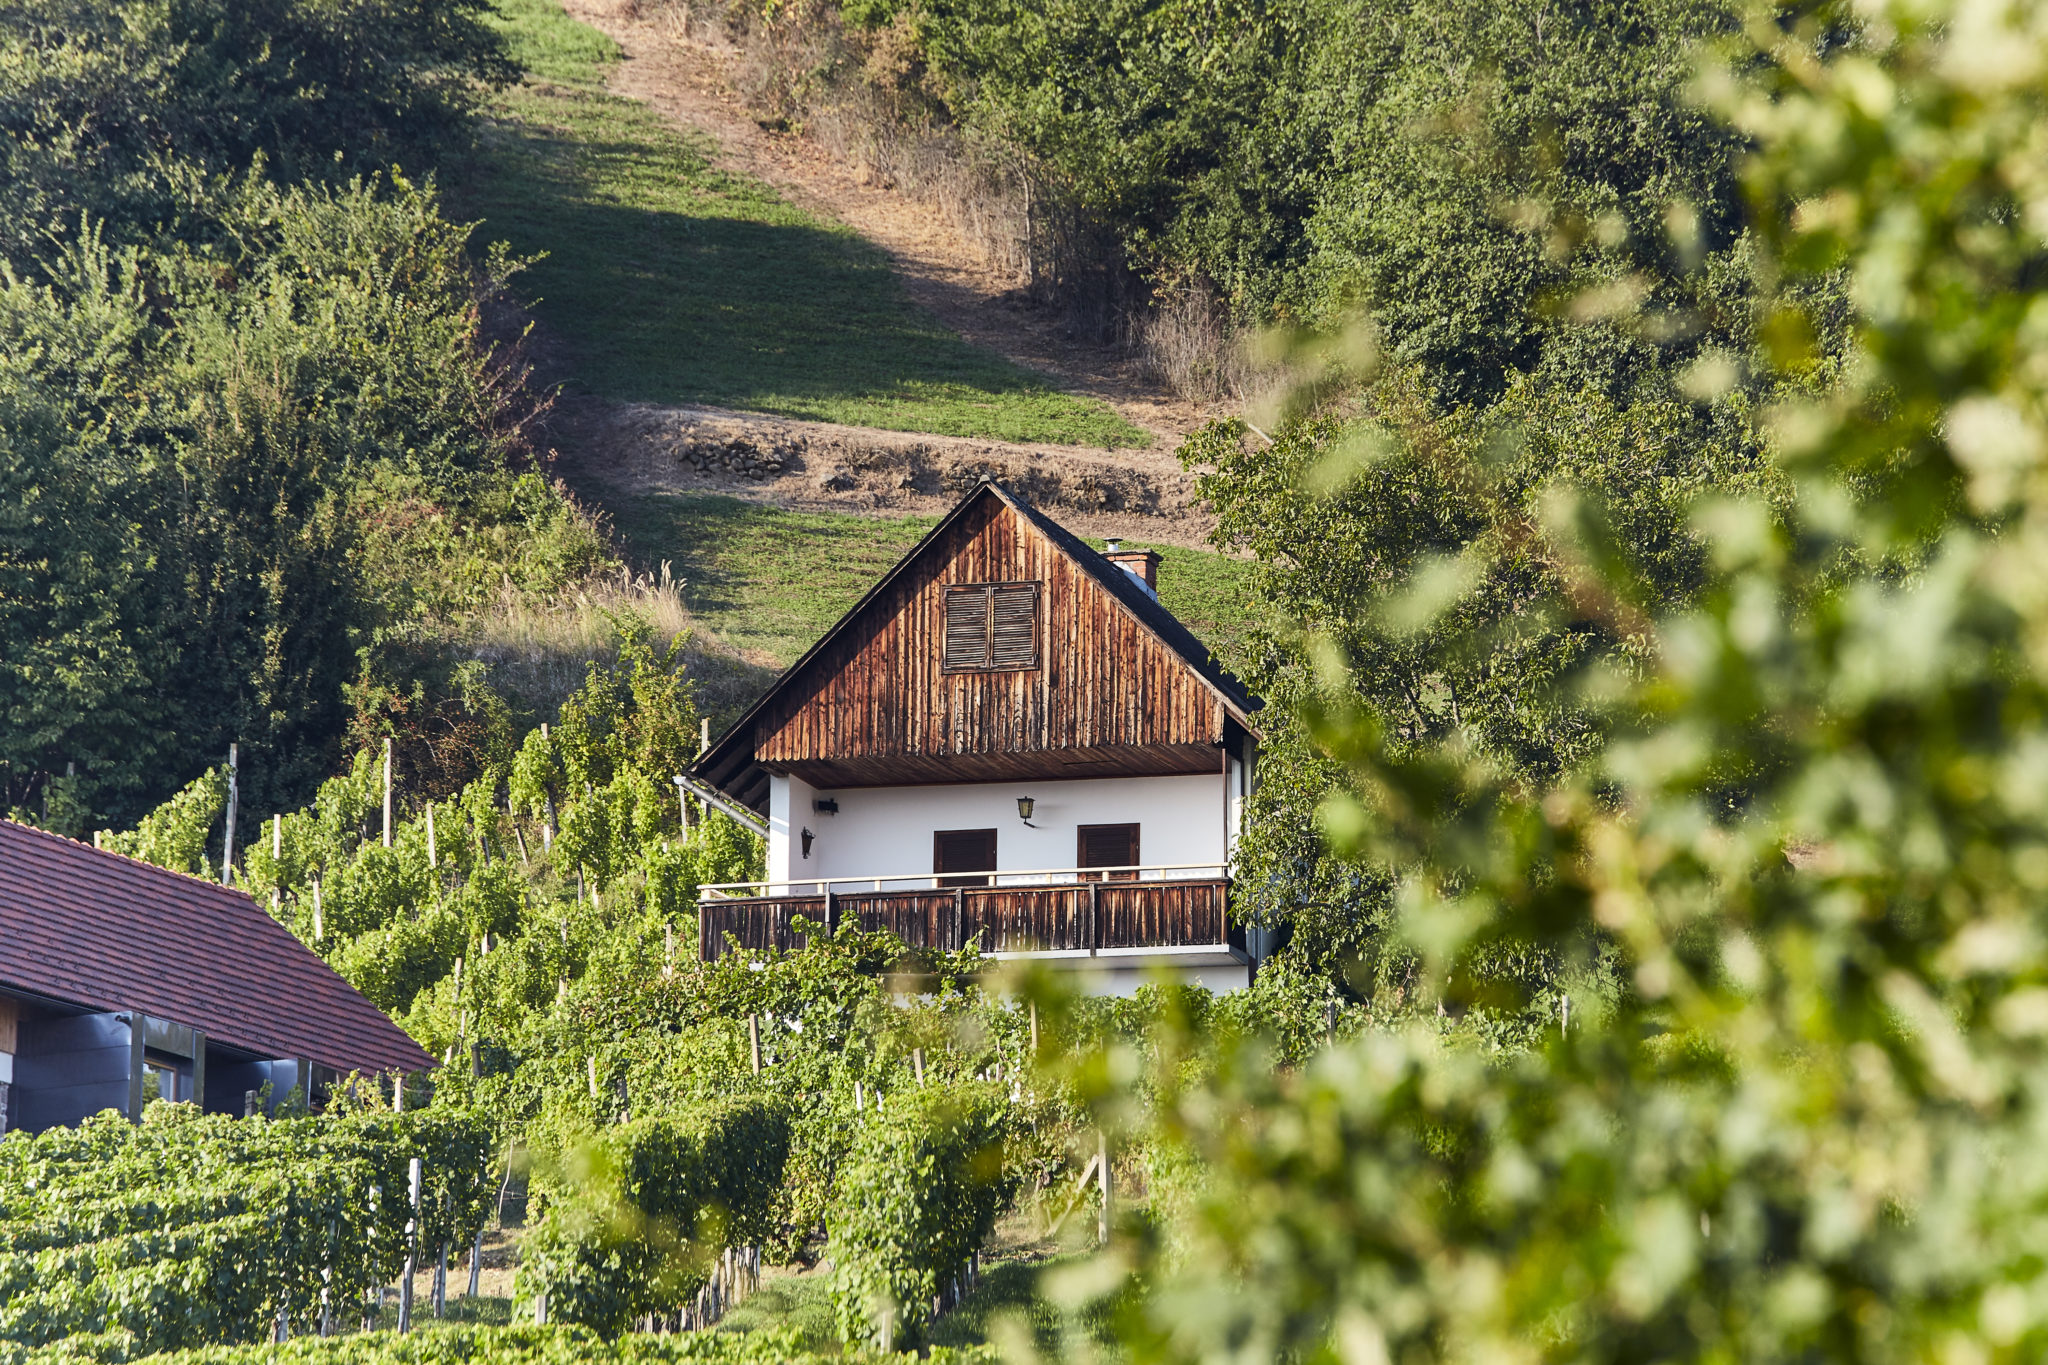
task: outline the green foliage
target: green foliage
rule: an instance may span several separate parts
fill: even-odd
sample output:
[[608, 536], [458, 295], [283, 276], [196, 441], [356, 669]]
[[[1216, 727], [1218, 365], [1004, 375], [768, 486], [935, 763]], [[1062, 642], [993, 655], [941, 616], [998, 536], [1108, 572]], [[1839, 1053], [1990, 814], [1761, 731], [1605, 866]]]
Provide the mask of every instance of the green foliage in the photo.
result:
[[1007, 1097], [986, 1085], [914, 1091], [880, 1102], [856, 1133], [828, 1218], [834, 1306], [844, 1340], [879, 1344], [883, 1350], [923, 1339], [936, 1303], [983, 1245], [1010, 1193], [1003, 1143], [1011, 1112]]
[[[473, 604], [482, 587], [444, 592], [430, 578], [380, 575], [410, 530], [398, 517], [365, 535], [392, 506], [371, 472], [386, 468], [438, 490], [439, 512], [477, 526], [499, 509], [465, 491], [500, 486], [516, 446], [505, 380], [483, 347], [463, 232], [441, 219], [431, 189], [361, 180], [337, 190], [275, 190], [251, 184], [224, 219], [234, 239], [202, 250], [116, 251], [89, 240], [54, 259], [45, 285], [0, 268], [0, 483], [10, 491], [0, 535], [0, 572], [10, 583], [0, 627], [10, 641], [0, 692], [12, 716], [0, 776], [17, 795], [73, 761], [102, 809], [116, 809], [239, 739], [245, 762], [244, 798], [303, 789], [343, 730], [346, 683], [379, 632]], [[473, 553], [467, 573], [495, 589], [506, 568]], [[558, 573], [603, 563], [601, 546], [589, 538]], [[520, 564], [526, 583], [545, 592], [560, 587]]]
[[[1576, 686], [1594, 668], [1629, 676], [1648, 653], [1647, 614], [1691, 601], [1706, 577], [1706, 552], [1688, 527], [1688, 507], [1706, 488], [1771, 497], [1776, 482], [1727, 402], [1708, 410], [1673, 396], [1618, 406], [1591, 389], [1567, 397], [1539, 380], [1519, 379], [1485, 412], [1436, 413], [1407, 371], [1380, 379], [1347, 415], [1308, 418], [1280, 429], [1274, 444], [1254, 444], [1241, 422], [1216, 423], [1188, 443], [1183, 459], [1213, 466], [1199, 485], [1219, 512], [1218, 541], [1254, 557], [1253, 586], [1272, 616], [1240, 640], [1234, 662], [1270, 704], [1259, 773], [1237, 866], [1240, 914], [1291, 929], [1286, 972], [1318, 974], [1375, 1001], [1432, 1004], [1413, 994], [1409, 958], [1386, 943], [1393, 882], [1384, 870], [1326, 857], [1324, 796], [1343, 774], [1293, 716], [1318, 703], [1356, 707], [1371, 713], [1389, 745], [1411, 753], [1459, 743], [1528, 783], [1545, 784], [1598, 750], [1608, 727], [1601, 692]], [[1589, 601], [1579, 566], [1557, 546], [1562, 518], [1597, 536], [1602, 568], [1627, 590], [1618, 604]], [[1511, 1002], [1508, 1011], [1556, 1012], [1553, 989]], [[1541, 953], [1514, 954], [1541, 977]]]
[[317, 1320], [323, 1289], [339, 1304], [391, 1279], [406, 1251], [406, 1169], [416, 1156], [424, 1167], [419, 1235], [423, 1246], [465, 1240], [481, 1226], [489, 1205], [491, 1130], [472, 1116], [443, 1112], [287, 1120], [200, 1118], [187, 1107], [159, 1104], [139, 1127], [110, 1112], [79, 1125], [0, 1143], [0, 1341], [33, 1346], [81, 1335], [117, 1347], [119, 1357], [214, 1342], [258, 1339], [268, 1334], [282, 1307], [301, 1328]]
[[[1484, 405], [1524, 372], [1621, 397], [1643, 376], [1693, 356], [1742, 308], [1742, 201], [1733, 168], [1744, 139], [1687, 101], [1694, 43], [1737, 30], [1743, 8], [1726, 0], [1551, 5], [1401, 0], [1226, 0], [1202, 5], [1062, 0], [831, 0], [769, 7], [774, 54], [799, 102], [819, 88], [854, 86], [856, 111], [884, 110], [910, 128], [952, 125], [993, 162], [1024, 166], [1037, 186], [1039, 270], [1086, 313], [1143, 296], [1181, 304], [1213, 294], [1240, 325], [1328, 326], [1362, 304], [1372, 311], [1392, 356], [1425, 369], [1450, 405]], [[733, 5], [737, 22], [761, 26], [757, 7]], [[1704, 331], [1687, 318], [1722, 313]]]
[[263, 157], [289, 177], [378, 168], [402, 158], [425, 156], [461, 132], [480, 95], [516, 76], [482, 0], [427, 5], [413, 0], [253, 0], [23, 0], [0, 11], [0, 127], [0, 256], [20, 261], [77, 228], [81, 217], [109, 221], [125, 240], [204, 215], [220, 181]]
[[536, 309], [571, 350], [585, 385], [610, 397], [631, 401], [715, 403], [806, 418], [913, 431], [1103, 446], [1144, 447], [1151, 439], [1098, 400], [1059, 392], [1043, 377], [969, 345], [910, 303], [883, 253], [844, 228], [796, 208], [757, 181], [712, 168], [710, 148], [647, 107], [602, 89], [612, 44], [548, 0], [520, 0], [504, 7], [503, 30], [539, 78], [513, 91], [472, 172], [454, 182], [462, 209], [522, 251], [542, 255], [530, 278], [542, 297]]
[[226, 776], [220, 769], [210, 769], [141, 820], [133, 832], [102, 831], [100, 847], [164, 867], [209, 878], [217, 872], [205, 854], [213, 827], [226, 806]]
[[[443, 801], [424, 801], [400, 788], [391, 843], [382, 840], [382, 758], [376, 750], [360, 753], [348, 773], [322, 784], [311, 807], [251, 828], [239, 853], [238, 880], [375, 1003], [405, 1021], [427, 1046], [444, 1052], [489, 1030], [514, 1029], [540, 992], [584, 968], [592, 934], [682, 932], [687, 945], [698, 883], [749, 876], [760, 856], [758, 841], [721, 816], [707, 817], [682, 841], [678, 801], [669, 780], [694, 748], [697, 718], [677, 644], [657, 651], [644, 624], [622, 619], [616, 663], [592, 668], [551, 724], [533, 729], [505, 767], [488, 770]], [[603, 910], [637, 905], [646, 913], [619, 919]], [[587, 915], [594, 922], [570, 936], [568, 922]], [[457, 974], [459, 962], [469, 964], [467, 985]]]
[[[1457, 736], [1416, 743], [1366, 708], [1326, 700], [1303, 708], [1310, 736], [1345, 772], [1324, 818], [1341, 851], [1391, 870], [1390, 928], [1413, 956], [1419, 985], [1457, 1011], [1473, 1002], [1459, 964], [1503, 944], [1534, 945], [1589, 970], [1598, 941], [1615, 951], [1616, 997], [1515, 1056], [1494, 1060], [1422, 1023], [1370, 1031], [1289, 1073], [1256, 1048], [1230, 1055], [1213, 1085], [1161, 1085], [1160, 1128], [1200, 1157], [1206, 1177], [1173, 1265], [1135, 1244], [1126, 1338], [1139, 1358], [1637, 1361], [2034, 1359], [2048, 1343], [2040, 1280], [2044, 1016], [2038, 904], [2044, 807], [2034, 774], [2048, 708], [2039, 670], [2048, 402], [2040, 359], [2046, 182], [2036, 155], [2048, 105], [2048, 33], [2033, 10], [1896, 4], [1789, 11], [1718, 54], [1700, 84], [1713, 109], [1758, 148], [1743, 168], [1766, 282], [1760, 352], [1788, 388], [1761, 426], [1775, 475], [1771, 489], [1711, 490], [1690, 503], [1684, 524], [1705, 555], [1702, 582], [1677, 604], [1647, 600], [1595, 517], [1553, 516], [1548, 540], [1591, 610], [1637, 614], [1645, 647], [1632, 671], [1590, 657], [1559, 681], [1603, 709], [1608, 738], [1539, 783]], [[1796, 386], [1831, 366], [1831, 298], [1854, 300], [1848, 362], [1807, 395]], [[1460, 607], [1457, 591], [1432, 597], [1421, 625]], [[1419, 592], [1415, 573], [1389, 585], [1388, 600]]]
[[789, 1148], [790, 1119], [779, 1103], [758, 1097], [725, 1101], [683, 1119], [660, 1117], [632, 1121], [586, 1138], [566, 1154], [542, 1222], [521, 1242], [520, 1297], [546, 1296], [549, 1319], [582, 1324], [614, 1338], [636, 1317], [678, 1309], [704, 1283], [717, 1256], [728, 1246], [754, 1245], [767, 1238]]
[[[979, 1349], [936, 1348], [927, 1355], [825, 1354], [809, 1352], [792, 1333], [769, 1330], [744, 1333], [702, 1332], [661, 1336], [637, 1335], [606, 1342], [582, 1326], [431, 1327], [406, 1335], [378, 1332], [327, 1339], [313, 1338], [256, 1346], [221, 1346], [175, 1351], [149, 1357], [154, 1365], [253, 1365], [257, 1362], [318, 1362], [322, 1365], [611, 1365], [824, 1365], [826, 1361], [852, 1360], [874, 1365], [991, 1365], [993, 1354]], [[123, 1340], [74, 1340], [38, 1351], [11, 1351], [0, 1342], [0, 1363], [7, 1365], [56, 1365], [60, 1362], [124, 1362], [131, 1359]]]
[[[522, 593], [547, 597], [610, 560], [593, 526], [526, 463], [523, 429], [535, 410], [514, 352], [485, 335], [485, 315], [519, 265], [497, 249], [470, 253], [467, 229], [442, 217], [436, 192], [382, 163], [446, 144], [477, 99], [512, 75], [481, 1], [346, 0], [334, 4], [35, 0], [0, 12], [0, 122], [8, 126], [0, 201], [0, 706], [9, 718], [0, 752], [0, 801], [79, 832], [91, 818], [132, 817], [241, 743], [244, 800], [300, 796], [333, 764], [351, 713], [392, 693], [391, 664], [419, 662], [422, 628]], [[404, 699], [425, 706], [424, 686], [462, 691], [488, 714], [491, 699], [451, 678], [429, 678]]]

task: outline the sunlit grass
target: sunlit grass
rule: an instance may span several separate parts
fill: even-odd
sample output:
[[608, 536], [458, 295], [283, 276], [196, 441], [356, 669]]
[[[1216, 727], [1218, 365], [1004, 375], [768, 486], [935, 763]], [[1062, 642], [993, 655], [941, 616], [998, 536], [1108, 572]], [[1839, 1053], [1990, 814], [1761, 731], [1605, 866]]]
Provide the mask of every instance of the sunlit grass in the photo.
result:
[[679, 130], [644, 105], [605, 93], [602, 77], [616, 50], [605, 36], [568, 17], [554, 0], [504, 0], [501, 19], [531, 77], [503, 97], [472, 158], [450, 176], [450, 199], [459, 213], [483, 222], [478, 235], [542, 257], [520, 280], [581, 388], [610, 398], [658, 402], [693, 401], [812, 419], [939, 434], [1127, 448], [1149, 444], [1150, 437], [1098, 400], [1063, 393], [1042, 376], [968, 344], [909, 301], [882, 252], [842, 226], [803, 212], [758, 181], [716, 170], [708, 141]]

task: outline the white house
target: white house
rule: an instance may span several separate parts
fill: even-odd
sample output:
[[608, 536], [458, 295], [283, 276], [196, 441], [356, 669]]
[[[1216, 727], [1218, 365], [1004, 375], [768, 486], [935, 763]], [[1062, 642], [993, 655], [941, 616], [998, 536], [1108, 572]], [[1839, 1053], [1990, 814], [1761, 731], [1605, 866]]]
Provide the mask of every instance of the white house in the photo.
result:
[[1248, 984], [1259, 942], [1230, 921], [1228, 864], [1256, 767], [1255, 701], [1157, 601], [1154, 552], [1097, 553], [1002, 486], [987, 482], [965, 498], [694, 764], [688, 784], [764, 825], [769, 842], [765, 881], [709, 890], [700, 915], [700, 953], [715, 958], [730, 936], [743, 947], [794, 946], [793, 916], [891, 929], [911, 944], [952, 948], [972, 940], [996, 955], [1034, 955], [1087, 970], [1090, 989], [1127, 992], [1160, 966], [1219, 990]]

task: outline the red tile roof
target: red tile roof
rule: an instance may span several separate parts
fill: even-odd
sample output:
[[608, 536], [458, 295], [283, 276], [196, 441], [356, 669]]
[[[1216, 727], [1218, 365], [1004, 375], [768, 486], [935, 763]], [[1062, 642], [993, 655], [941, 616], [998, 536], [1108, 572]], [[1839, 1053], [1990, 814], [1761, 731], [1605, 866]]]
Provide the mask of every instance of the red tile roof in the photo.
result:
[[0, 819], [0, 986], [99, 1010], [132, 1010], [203, 1030], [210, 1040], [272, 1058], [302, 1058], [343, 1071], [421, 1070], [435, 1062], [384, 1014], [242, 892]]

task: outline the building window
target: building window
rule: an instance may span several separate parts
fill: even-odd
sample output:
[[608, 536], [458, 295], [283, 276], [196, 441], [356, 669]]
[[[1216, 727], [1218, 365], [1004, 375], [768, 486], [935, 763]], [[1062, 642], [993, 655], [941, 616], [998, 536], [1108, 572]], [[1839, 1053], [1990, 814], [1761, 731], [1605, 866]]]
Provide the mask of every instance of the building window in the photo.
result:
[[997, 831], [993, 829], [934, 831], [934, 870], [938, 887], [986, 887], [990, 880], [987, 876], [948, 876], [943, 874], [984, 873], [996, 870]]
[[193, 1086], [188, 1065], [153, 1056], [145, 1058], [142, 1081], [142, 1099], [145, 1104], [153, 1098], [176, 1102], [193, 1100]]
[[[1083, 825], [1077, 827], [1077, 866], [1081, 868], [1115, 868], [1134, 869], [1140, 860], [1139, 824], [1119, 824], [1115, 825]], [[1098, 874], [1081, 873], [1080, 880], [1135, 880], [1135, 869]]]
[[944, 635], [942, 672], [1030, 670], [1039, 667], [1039, 614], [1040, 586], [1036, 581], [947, 586], [944, 597]]

